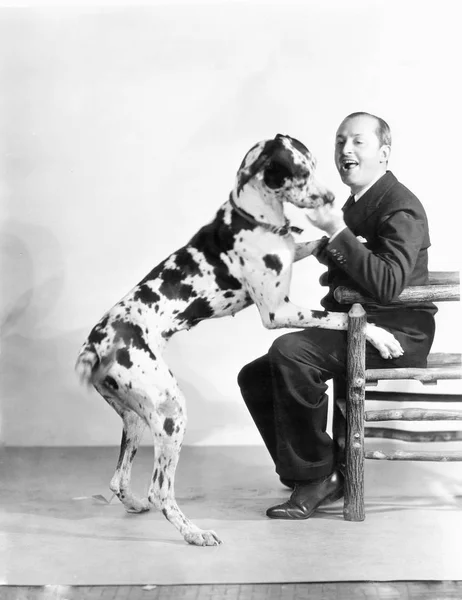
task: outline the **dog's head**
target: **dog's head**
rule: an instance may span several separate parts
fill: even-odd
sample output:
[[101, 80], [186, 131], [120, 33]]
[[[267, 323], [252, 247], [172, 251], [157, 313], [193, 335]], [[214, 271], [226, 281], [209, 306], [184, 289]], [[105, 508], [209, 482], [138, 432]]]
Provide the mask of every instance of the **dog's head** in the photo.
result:
[[237, 174], [236, 188], [238, 196], [246, 184], [260, 187], [259, 191], [270, 194], [278, 198], [282, 202], [287, 201], [303, 208], [314, 208], [334, 200], [333, 194], [317, 182], [314, 176], [314, 172], [316, 165], [315, 159], [308, 149], [298, 140], [287, 135], [277, 134], [274, 139], [260, 142], [251, 148], [244, 158]]

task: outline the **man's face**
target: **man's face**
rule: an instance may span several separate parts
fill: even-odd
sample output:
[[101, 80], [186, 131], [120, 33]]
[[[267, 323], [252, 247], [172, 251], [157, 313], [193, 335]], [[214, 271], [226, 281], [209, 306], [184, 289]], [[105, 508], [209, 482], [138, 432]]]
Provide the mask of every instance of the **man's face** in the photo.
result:
[[388, 158], [391, 148], [387, 145], [381, 146], [376, 132], [378, 123], [373, 117], [365, 116], [358, 116], [344, 120], [337, 130], [335, 148], [335, 164], [342, 180], [351, 190], [354, 195], [366, 187], [375, 179], [386, 172]]

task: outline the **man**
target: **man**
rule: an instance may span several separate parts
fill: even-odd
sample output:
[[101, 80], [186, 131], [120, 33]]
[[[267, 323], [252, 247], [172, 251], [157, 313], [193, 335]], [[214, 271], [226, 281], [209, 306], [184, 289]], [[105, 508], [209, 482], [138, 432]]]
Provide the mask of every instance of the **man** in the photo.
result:
[[[422, 204], [387, 168], [391, 145], [390, 129], [385, 121], [371, 114], [360, 112], [347, 116], [337, 130], [335, 148], [335, 164], [342, 180], [350, 189], [352, 194], [342, 210], [328, 204], [310, 212], [310, 221], [326, 233], [316, 258], [328, 268], [320, 282], [330, 288], [320, 304], [329, 311], [348, 311], [349, 307], [337, 303], [333, 295], [335, 288], [342, 284], [354, 288], [371, 298], [366, 307], [368, 320], [392, 332], [403, 347], [404, 354], [398, 358], [386, 360], [368, 343], [366, 351], [366, 367], [371, 368], [424, 366], [433, 340], [435, 307], [432, 303], [414, 308], [389, 305], [401, 292], [405, 286], [426, 284], [428, 279], [427, 250], [430, 245], [427, 218]], [[343, 377], [346, 369], [346, 332], [311, 328], [285, 334], [275, 340], [268, 354], [243, 367], [238, 379], [244, 399], [274, 462], [281, 481], [294, 490], [288, 502], [267, 509], [269, 518], [306, 519], [322, 504], [339, 499], [343, 494], [343, 477], [336, 464], [334, 442], [326, 432], [328, 401], [326, 394], [328, 379]]]

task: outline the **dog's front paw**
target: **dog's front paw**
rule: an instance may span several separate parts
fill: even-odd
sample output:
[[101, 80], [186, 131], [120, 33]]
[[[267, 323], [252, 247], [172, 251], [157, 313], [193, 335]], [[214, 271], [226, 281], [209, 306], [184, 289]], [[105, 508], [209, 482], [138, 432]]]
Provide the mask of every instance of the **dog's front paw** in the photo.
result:
[[366, 329], [366, 338], [379, 352], [383, 359], [387, 359], [398, 358], [403, 355], [404, 351], [401, 345], [394, 335], [384, 329], [383, 329], [372, 324], [368, 323]]
[[222, 542], [215, 532], [211, 530], [200, 530], [199, 528], [195, 528], [192, 530], [187, 532], [184, 536], [185, 541], [191, 545], [204, 546], [211, 546], [220, 545]]

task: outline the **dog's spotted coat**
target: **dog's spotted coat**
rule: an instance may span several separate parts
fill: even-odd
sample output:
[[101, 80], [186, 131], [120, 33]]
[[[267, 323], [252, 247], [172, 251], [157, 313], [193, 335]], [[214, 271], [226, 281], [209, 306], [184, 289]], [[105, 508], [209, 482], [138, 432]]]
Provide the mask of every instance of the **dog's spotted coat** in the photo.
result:
[[[317, 247], [318, 241], [295, 245], [283, 212], [283, 202], [288, 201], [300, 207], [312, 208], [333, 200], [332, 194], [320, 186], [313, 177], [314, 159], [305, 146], [291, 137], [278, 134], [274, 139], [258, 143], [247, 153], [238, 171], [235, 188], [217, 213], [214, 220], [204, 227], [183, 247], [164, 260], [103, 317], [90, 333], [79, 354], [76, 369], [82, 382], [92, 385], [123, 419], [123, 431], [119, 459], [110, 487], [129, 512], [143, 512], [153, 503], [180, 532], [188, 543], [199, 545], [213, 545], [221, 542], [215, 532], [198, 529], [179, 509], [174, 497], [174, 477], [186, 424], [185, 399], [172, 373], [162, 358], [162, 351], [168, 339], [176, 332], [190, 328], [205, 319], [232, 315], [254, 302], [258, 308], [265, 327], [320, 327], [332, 329], [347, 329], [346, 314], [305, 310], [291, 303], [288, 296], [293, 261], [308, 255]], [[152, 430], [155, 450], [154, 469], [147, 498], [137, 498], [130, 489], [131, 466], [146, 425]], [[391, 335], [368, 324], [369, 339], [380, 349], [389, 351], [392, 344]]]

